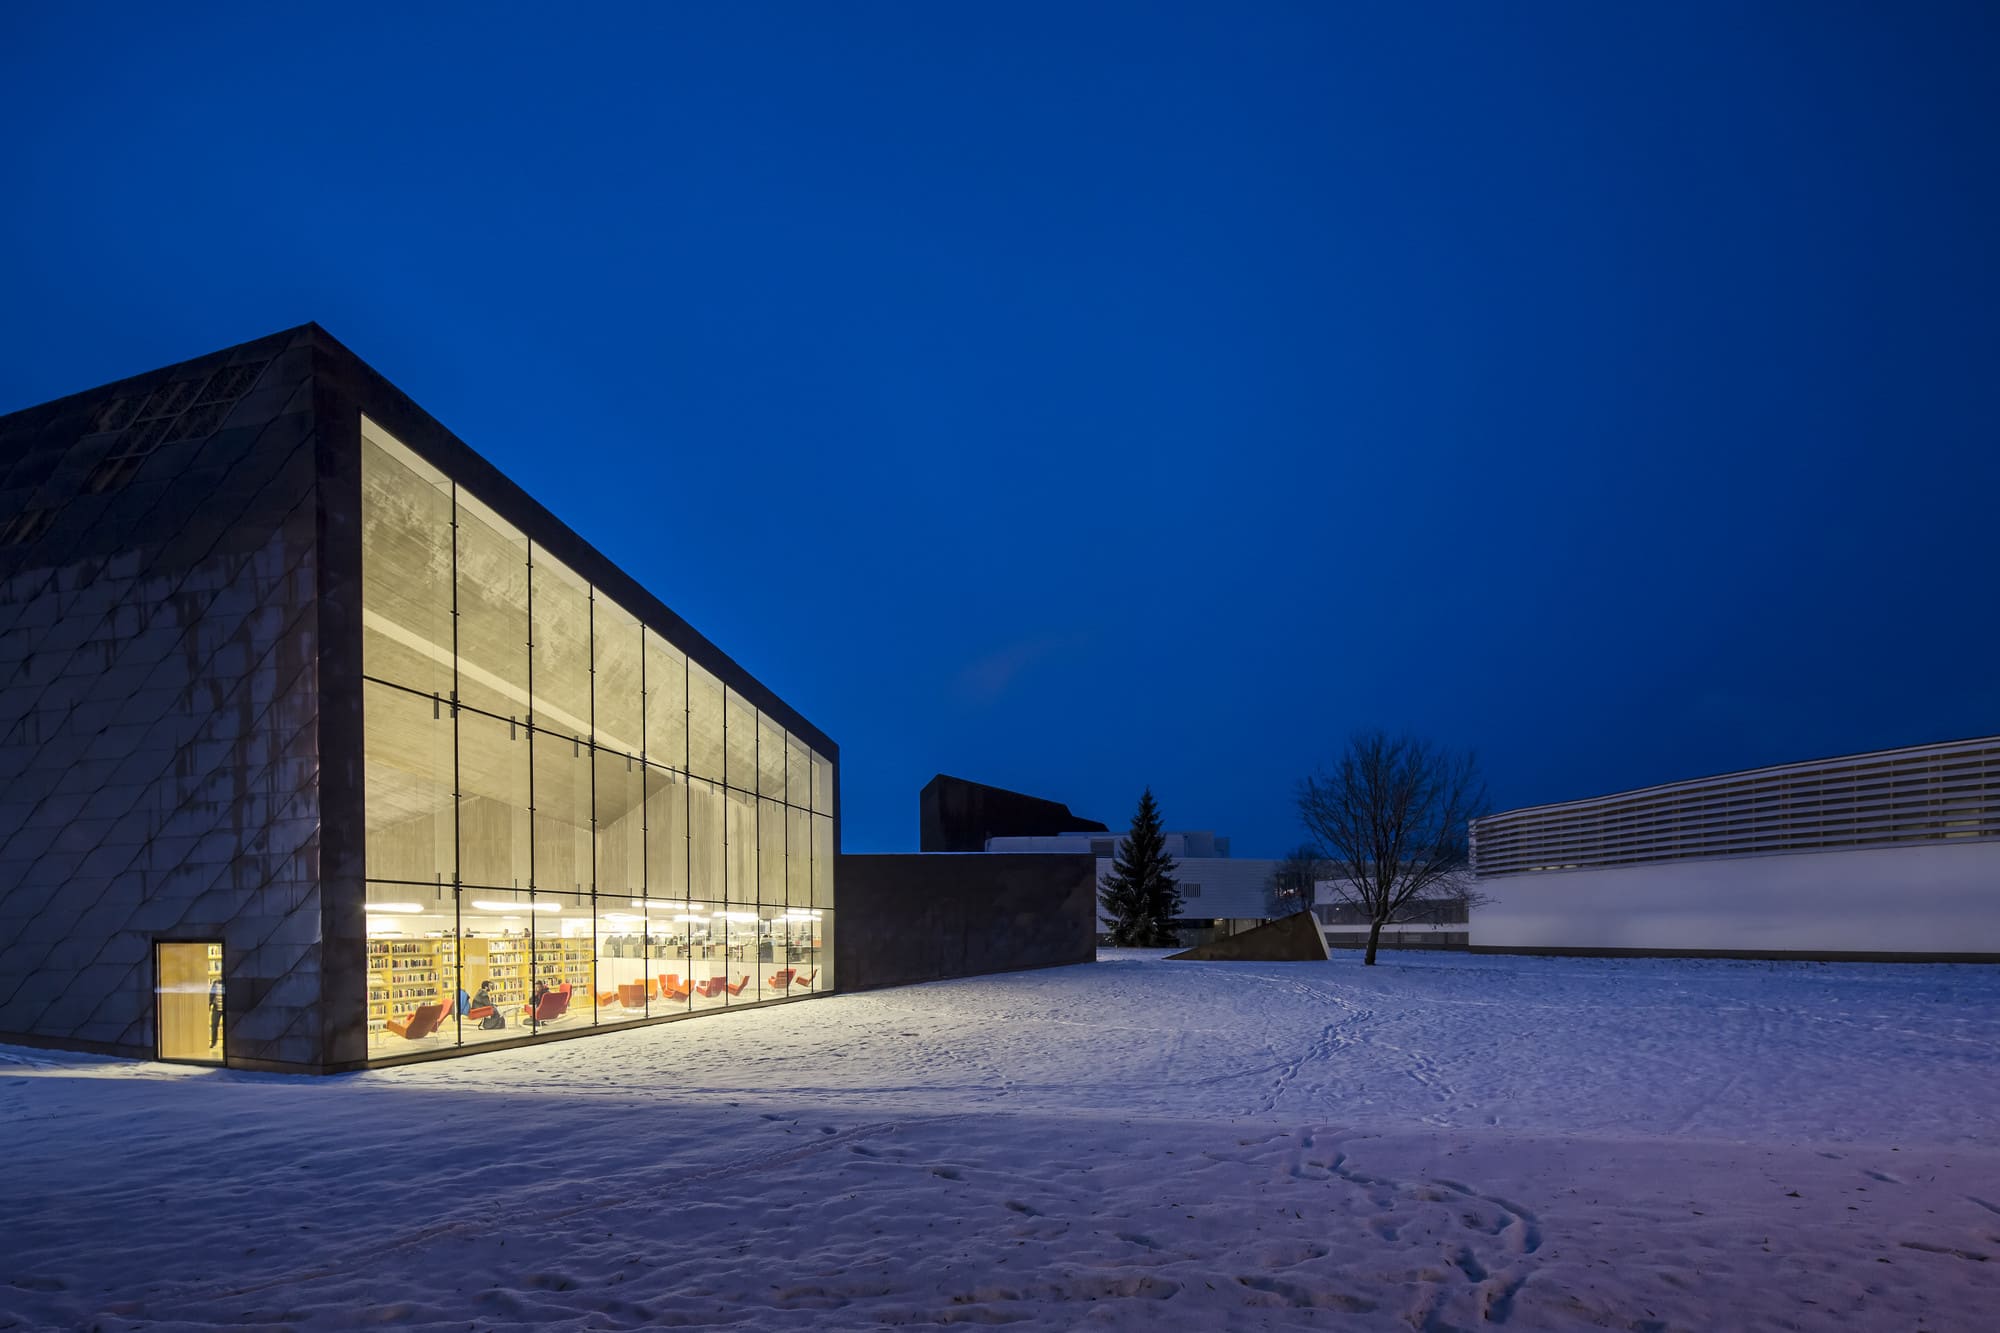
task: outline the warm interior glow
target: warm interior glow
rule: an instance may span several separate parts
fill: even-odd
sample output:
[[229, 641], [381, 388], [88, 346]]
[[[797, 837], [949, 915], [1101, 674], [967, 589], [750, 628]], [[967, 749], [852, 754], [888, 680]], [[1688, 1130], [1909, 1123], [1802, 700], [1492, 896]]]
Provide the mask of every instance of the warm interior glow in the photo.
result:
[[366, 894], [367, 1024], [370, 1055], [393, 1055], [809, 994], [833, 988], [830, 928], [802, 915], [833, 904], [834, 766], [778, 721], [462, 486], [368, 421], [362, 424], [361, 531]]

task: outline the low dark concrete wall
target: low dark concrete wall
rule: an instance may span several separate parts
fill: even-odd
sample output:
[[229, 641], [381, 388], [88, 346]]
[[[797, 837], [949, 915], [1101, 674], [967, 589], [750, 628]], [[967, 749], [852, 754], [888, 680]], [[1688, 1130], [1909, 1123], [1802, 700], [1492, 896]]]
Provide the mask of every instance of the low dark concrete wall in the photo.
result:
[[853, 991], [989, 973], [1091, 962], [1096, 956], [1096, 860], [1086, 855], [1026, 854], [904, 854], [900, 855], [841, 855], [836, 862], [835, 976], [838, 990]]

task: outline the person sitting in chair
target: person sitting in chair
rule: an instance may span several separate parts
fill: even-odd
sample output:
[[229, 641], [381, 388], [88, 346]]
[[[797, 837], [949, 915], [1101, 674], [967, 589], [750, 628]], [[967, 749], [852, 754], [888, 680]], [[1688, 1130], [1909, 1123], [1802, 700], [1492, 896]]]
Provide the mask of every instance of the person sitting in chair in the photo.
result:
[[492, 985], [490, 979], [481, 982], [471, 1002], [471, 1012], [480, 1013], [479, 1025], [482, 1030], [500, 1029], [506, 1026], [504, 1016], [500, 1013], [497, 1001], [492, 992]]

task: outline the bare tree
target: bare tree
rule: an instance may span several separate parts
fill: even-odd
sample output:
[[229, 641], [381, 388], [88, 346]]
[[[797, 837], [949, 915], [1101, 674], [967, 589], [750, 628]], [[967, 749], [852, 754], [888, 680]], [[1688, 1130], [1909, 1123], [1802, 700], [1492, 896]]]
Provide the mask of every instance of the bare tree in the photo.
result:
[[1327, 869], [1316, 848], [1310, 844], [1302, 844], [1291, 851], [1275, 867], [1266, 881], [1267, 912], [1274, 918], [1287, 916], [1313, 907], [1316, 882], [1327, 877]]
[[1355, 734], [1330, 769], [1302, 781], [1298, 794], [1300, 814], [1329, 870], [1336, 894], [1371, 922], [1364, 963], [1374, 965], [1382, 927], [1422, 917], [1444, 899], [1470, 907], [1484, 900], [1471, 889], [1469, 869], [1469, 821], [1483, 810], [1486, 794], [1473, 754], [1452, 752], [1421, 738], [1366, 731]]

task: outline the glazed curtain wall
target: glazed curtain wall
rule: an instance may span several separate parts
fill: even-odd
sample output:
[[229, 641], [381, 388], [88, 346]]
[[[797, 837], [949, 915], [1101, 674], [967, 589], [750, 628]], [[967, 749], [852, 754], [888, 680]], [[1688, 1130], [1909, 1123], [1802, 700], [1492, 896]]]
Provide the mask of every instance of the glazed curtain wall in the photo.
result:
[[832, 765], [373, 424], [363, 421], [363, 591], [370, 1055], [378, 1056], [806, 994], [831, 987], [833, 907]]

